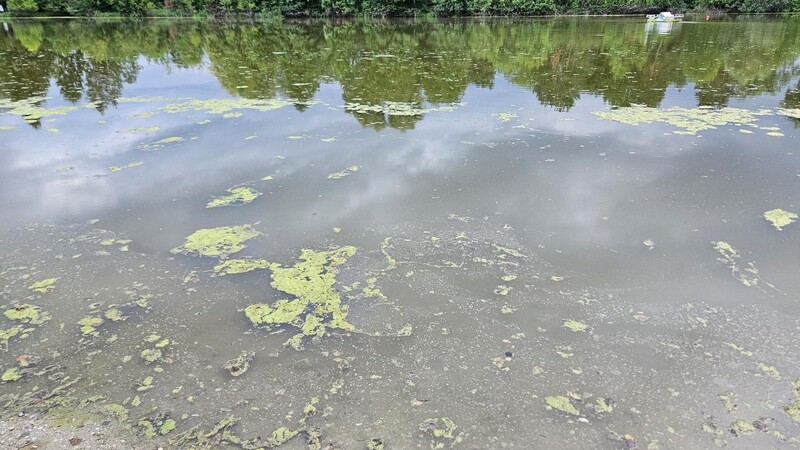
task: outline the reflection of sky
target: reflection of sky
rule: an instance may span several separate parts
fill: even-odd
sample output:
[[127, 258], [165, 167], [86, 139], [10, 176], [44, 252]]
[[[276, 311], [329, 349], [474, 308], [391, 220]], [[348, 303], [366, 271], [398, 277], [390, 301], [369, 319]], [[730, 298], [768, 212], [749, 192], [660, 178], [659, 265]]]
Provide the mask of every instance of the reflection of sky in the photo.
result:
[[[0, 182], [3, 198], [0, 208], [4, 229], [34, 221], [80, 222], [99, 217], [112, 228], [141, 239], [144, 245], [163, 251], [197, 228], [263, 220], [262, 227], [283, 243], [299, 242], [334, 226], [357, 229], [374, 226], [420, 223], [452, 214], [479, 217], [501, 214], [534, 246], [558, 248], [566, 254], [582, 254], [585, 264], [599, 264], [623, 248], [639, 248], [643, 239], [701, 245], [717, 238], [716, 231], [737, 222], [733, 235], [743, 237], [760, 225], [759, 214], [774, 207], [796, 208], [798, 160], [788, 147], [798, 133], [783, 117], [764, 117], [764, 125], [778, 124], [787, 136], [742, 135], [732, 126], [688, 136], [670, 135], [671, 127], [661, 124], [629, 126], [596, 119], [590, 112], [608, 108], [601, 99], [586, 95], [567, 113], [541, 106], [534, 94], [497, 78], [492, 89], [469, 87], [456, 112], [431, 112], [410, 131], [363, 129], [352, 115], [343, 112], [340, 86], [324, 84], [316, 96], [320, 103], [301, 113], [290, 107], [268, 112], [243, 111], [243, 117], [226, 119], [201, 112], [157, 115], [149, 118], [133, 118], [129, 115], [154, 110], [158, 104], [121, 103], [103, 116], [84, 107], [33, 130], [16, 117], [0, 116], [0, 124], [17, 124], [19, 130], [1, 131]], [[124, 97], [221, 97], [225, 95], [215, 78], [204, 70], [169, 69], [142, 61], [143, 69], [134, 84], [126, 88]], [[247, 181], [266, 195], [247, 207], [207, 211], [203, 206], [210, 196]], [[693, 86], [667, 90], [664, 107], [696, 105]], [[752, 109], [777, 106], [779, 98], [764, 95], [746, 99], [734, 99], [730, 105]], [[170, 136], [181, 136], [187, 140], [150, 153], [139, 150], [139, 144]], [[363, 170], [342, 180], [327, 180], [327, 174], [358, 164]], [[161, 132], [129, 135], [125, 130], [160, 125]], [[145, 165], [110, 174], [107, 168], [137, 161]], [[491, 114], [514, 113], [518, 116], [505, 124]], [[59, 167], [74, 167], [69, 173], [57, 173]], [[265, 175], [275, 175], [272, 182], [259, 181]], [[44, 131], [55, 126], [61, 134]], [[209, 118], [210, 125], [195, 124]]]

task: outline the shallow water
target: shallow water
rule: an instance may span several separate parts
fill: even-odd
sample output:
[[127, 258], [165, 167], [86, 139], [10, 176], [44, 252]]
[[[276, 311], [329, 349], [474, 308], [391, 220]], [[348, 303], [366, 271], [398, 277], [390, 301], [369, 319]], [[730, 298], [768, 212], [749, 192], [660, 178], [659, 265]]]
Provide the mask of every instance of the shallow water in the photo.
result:
[[[136, 447], [365, 448], [376, 438], [388, 448], [796, 448], [800, 443], [800, 337], [800, 280], [797, 276], [800, 223], [770, 224], [763, 213], [777, 209], [799, 213], [800, 19], [740, 17], [736, 20], [649, 25], [638, 19], [596, 19], [267, 23], [226, 25], [186, 22], [13, 21], [0, 31], [0, 303], [4, 310], [40, 314], [33, 320], [0, 316], [7, 343], [0, 345], [2, 415], [33, 414], [64, 426], [103, 421], [118, 425]], [[242, 243], [193, 251], [186, 239], [198, 230], [243, 225], [260, 234]], [[280, 306], [283, 299], [302, 309], [283, 323], [252, 324], [248, 305]], [[241, 258], [265, 259], [251, 272], [220, 275], [216, 265]], [[244, 352], [255, 354], [246, 372], [235, 377], [222, 366]], [[299, 260], [304, 248], [310, 260], [324, 254], [318, 265]]]

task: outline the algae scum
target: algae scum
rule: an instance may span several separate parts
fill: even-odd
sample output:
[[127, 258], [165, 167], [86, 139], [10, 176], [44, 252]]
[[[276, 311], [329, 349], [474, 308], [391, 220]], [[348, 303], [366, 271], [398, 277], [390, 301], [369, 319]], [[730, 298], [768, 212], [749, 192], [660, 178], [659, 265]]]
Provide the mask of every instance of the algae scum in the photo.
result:
[[2, 435], [17, 447], [71, 448], [69, 441], [35, 442], [37, 426], [110, 430], [109, 448], [449, 449], [524, 448], [575, 449], [796, 448], [800, 446], [800, 253], [799, 205], [800, 25], [786, 17], [682, 24], [655, 33], [638, 20], [557, 20], [211, 24], [202, 22], [14, 21], [0, 38], [0, 339], [0, 420], [35, 424]]

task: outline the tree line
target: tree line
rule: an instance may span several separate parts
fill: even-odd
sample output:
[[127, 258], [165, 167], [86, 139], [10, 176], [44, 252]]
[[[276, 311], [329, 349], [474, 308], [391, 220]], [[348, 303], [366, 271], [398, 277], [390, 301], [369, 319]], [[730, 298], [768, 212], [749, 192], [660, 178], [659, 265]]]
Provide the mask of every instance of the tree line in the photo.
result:
[[665, 10], [676, 11], [719, 11], [739, 13], [800, 12], [800, 0], [0, 0], [0, 4], [16, 15], [62, 15], [85, 16], [108, 15], [139, 16], [225, 16], [229, 15], [306, 17], [313, 16], [353, 16], [357, 15], [394, 16], [434, 15], [443, 16], [494, 15], [539, 15], [641, 13]]

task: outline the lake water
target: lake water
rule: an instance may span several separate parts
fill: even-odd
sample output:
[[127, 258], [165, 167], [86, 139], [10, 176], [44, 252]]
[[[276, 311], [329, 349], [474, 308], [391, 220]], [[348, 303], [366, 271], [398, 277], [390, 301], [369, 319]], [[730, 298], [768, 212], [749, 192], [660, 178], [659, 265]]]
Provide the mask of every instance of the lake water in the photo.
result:
[[0, 239], [2, 416], [25, 414], [59, 425], [107, 423], [136, 448], [251, 448], [280, 446], [291, 449], [518, 448], [578, 449], [797, 448], [800, 442], [800, 284], [800, 224], [792, 222], [800, 211], [800, 18], [739, 18], [708, 22], [649, 24], [639, 17], [444, 21], [226, 23], [15, 20], [0, 30]]

